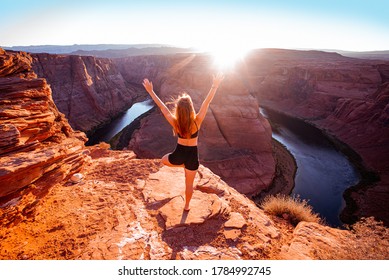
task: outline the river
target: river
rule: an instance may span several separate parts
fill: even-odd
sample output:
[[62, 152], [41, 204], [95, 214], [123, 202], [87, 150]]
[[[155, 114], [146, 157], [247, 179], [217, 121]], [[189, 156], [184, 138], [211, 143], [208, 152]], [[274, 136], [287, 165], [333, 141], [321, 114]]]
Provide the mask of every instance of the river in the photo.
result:
[[346, 156], [339, 152], [327, 136], [318, 129], [313, 126], [308, 124], [301, 120], [291, 118], [269, 110], [261, 109], [261, 113], [270, 120], [273, 130], [273, 137], [287, 147], [287, 148], [295, 158], [297, 165], [297, 170], [295, 178], [295, 186], [291, 195], [297, 195], [306, 200], [313, 208], [314, 212], [319, 213], [321, 217], [325, 219], [326, 223], [335, 227], [343, 227], [339, 215], [345, 204], [343, 197], [343, 192], [348, 188], [358, 183], [360, 179], [359, 173]]
[[118, 133], [124, 128], [132, 122], [139, 116], [148, 111], [154, 106], [151, 99], [145, 101], [136, 103], [132, 105], [129, 109], [119, 116], [103, 127], [96, 130], [92, 135], [88, 137], [89, 139], [86, 145], [92, 145], [97, 144], [101, 142], [108, 142]]

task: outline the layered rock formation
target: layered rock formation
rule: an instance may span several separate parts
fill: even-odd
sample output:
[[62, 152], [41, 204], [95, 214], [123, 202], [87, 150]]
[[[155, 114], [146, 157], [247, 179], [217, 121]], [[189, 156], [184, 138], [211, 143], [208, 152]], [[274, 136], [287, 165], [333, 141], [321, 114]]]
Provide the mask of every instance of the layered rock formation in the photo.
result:
[[92, 131], [102, 125], [109, 122], [120, 113], [127, 109], [139, 98], [146, 95], [140, 86], [126, 82], [118, 71], [117, 66], [108, 59], [86, 56], [43, 54], [34, 54], [33, 70], [41, 77], [45, 77], [52, 87], [53, 94], [53, 98], [60, 112], [64, 113], [73, 128], [79, 130], [86, 132]]
[[37, 192], [43, 192], [45, 187], [60, 181], [80, 169], [84, 160], [83, 149], [86, 138], [83, 133], [73, 131], [64, 117], [57, 109], [51, 97], [51, 90], [45, 79], [38, 78], [31, 69], [32, 58], [25, 53], [5, 52], [0, 48], [0, 187], [0, 197], [6, 196], [33, 183]]
[[[241, 192], [250, 196], [268, 188], [275, 174], [275, 162], [272, 154], [271, 137], [271, 129], [269, 123], [259, 114], [257, 101], [250, 94], [239, 73], [225, 73], [227, 75], [216, 95], [200, 130], [199, 152], [201, 163], [223, 178], [227, 183]], [[140, 84], [145, 76], [153, 81], [156, 93], [166, 102], [170, 101], [184, 91], [188, 92], [192, 97], [196, 110], [200, 109], [201, 104], [209, 90], [212, 82], [212, 75], [216, 70], [212, 68], [212, 61], [210, 56], [189, 54], [190, 55], [131, 57], [117, 61], [120, 70], [124, 78], [128, 81]], [[159, 111], [157, 111], [141, 121], [141, 128], [133, 136], [128, 147], [141, 157], [158, 158], [174, 149], [176, 140], [172, 135], [172, 130]]]
[[[272, 109], [307, 121], [325, 131], [353, 149], [361, 158], [353, 157], [354, 162], [359, 162], [367, 168], [378, 174], [380, 181], [372, 186], [349, 190], [346, 199], [351, 208], [347, 208], [347, 221], [353, 221], [362, 216], [373, 216], [389, 224], [389, 215], [387, 209], [389, 198], [389, 134], [389, 62], [363, 60], [347, 58], [333, 53], [288, 51], [278, 50], [265, 50], [254, 53], [247, 58], [250, 78], [250, 86], [257, 96], [261, 103]], [[367, 174], [366, 179], [372, 176]]]

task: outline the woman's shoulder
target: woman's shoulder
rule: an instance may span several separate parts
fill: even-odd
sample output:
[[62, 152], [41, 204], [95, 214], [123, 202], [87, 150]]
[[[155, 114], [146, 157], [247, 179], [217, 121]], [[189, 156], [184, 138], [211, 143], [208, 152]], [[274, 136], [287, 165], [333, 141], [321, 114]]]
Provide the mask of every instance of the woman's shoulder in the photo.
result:
[[200, 127], [203, 121], [203, 119], [197, 114], [194, 119], [195, 124], [199, 127]]

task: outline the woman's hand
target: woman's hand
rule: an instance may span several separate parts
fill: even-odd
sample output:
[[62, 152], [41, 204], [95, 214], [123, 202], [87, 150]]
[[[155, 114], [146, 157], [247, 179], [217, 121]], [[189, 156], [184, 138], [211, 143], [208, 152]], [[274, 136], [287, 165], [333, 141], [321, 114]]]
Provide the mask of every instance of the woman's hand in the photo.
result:
[[224, 77], [224, 74], [220, 72], [216, 75], [217, 76], [213, 75], [213, 82], [212, 87], [214, 88], [218, 88], [219, 84], [223, 81]]
[[166, 106], [160, 99], [153, 90], [153, 84], [146, 78], [145, 78], [142, 83], [144, 87], [151, 97], [156, 104], [160, 109], [162, 113], [166, 119], [172, 127], [175, 127], [175, 118], [170, 111]]
[[143, 81], [143, 85], [148, 93], [152, 93], [153, 91], [153, 86], [152, 81], [151, 83], [148, 79], [144, 79]]

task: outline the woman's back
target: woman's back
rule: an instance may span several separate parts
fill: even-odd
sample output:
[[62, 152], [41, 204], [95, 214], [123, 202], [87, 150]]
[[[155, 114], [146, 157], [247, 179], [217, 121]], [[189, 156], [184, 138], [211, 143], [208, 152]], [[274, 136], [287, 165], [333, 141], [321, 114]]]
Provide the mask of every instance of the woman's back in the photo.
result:
[[177, 143], [178, 143], [185, 146], [197, 146], [198, 144], [198, 138], [200, 126], [198, 125], [197, 124], [196, 120], [194, 120], [194, 124], [190, 133], [190, 138], [186, 138], [181, 136], [177, 131], [176, 133], [178, 137]]

